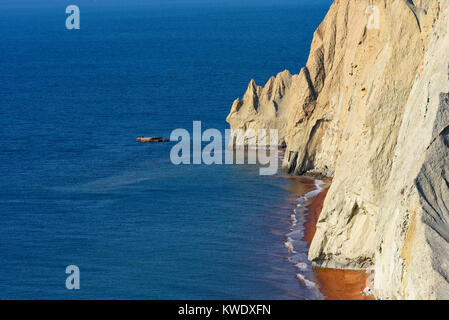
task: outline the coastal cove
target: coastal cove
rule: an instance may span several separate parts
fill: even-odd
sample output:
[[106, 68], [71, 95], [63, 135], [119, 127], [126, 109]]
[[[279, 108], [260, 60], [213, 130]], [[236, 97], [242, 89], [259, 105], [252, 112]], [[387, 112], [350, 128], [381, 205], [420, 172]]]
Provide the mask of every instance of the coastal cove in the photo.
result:
[[[367, 285], [368, 275], [365, 270], [348, 270], [321, 268], [313, 268], [313, 276], [312, 281], [321, 293], [323, 298], [329, 300], [374, 300], [374, 296], [367, 296], [362, 293]], [[304, 235], [302, 240], [305, 242], [307, 248], [310, 248], [310, 244], [316, 231], [316, 227], [323, 205], [325, 199], [333, 179], [328, 178], [318, 179], [324, 183], [321, 191], [308, 199], [304, 204], [306, 211], [303, 211], [304, 215]], [[294, 194], [297, 199], [301, 199], [306, 194], [316, 190], [316, 178], [305, 176], [296, 177], [289, 176], [285, 177], [294, 184], [289, 190]]]

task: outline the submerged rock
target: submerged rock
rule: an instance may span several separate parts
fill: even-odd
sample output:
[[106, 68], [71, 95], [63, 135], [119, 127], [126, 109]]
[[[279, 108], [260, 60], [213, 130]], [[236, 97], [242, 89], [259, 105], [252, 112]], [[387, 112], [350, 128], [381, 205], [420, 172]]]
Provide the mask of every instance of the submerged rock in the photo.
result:
[[136, 140], [137, 142], [142, 143], [154, 143], [169, 142], [169, 139], [160, 137], [138, 137]]

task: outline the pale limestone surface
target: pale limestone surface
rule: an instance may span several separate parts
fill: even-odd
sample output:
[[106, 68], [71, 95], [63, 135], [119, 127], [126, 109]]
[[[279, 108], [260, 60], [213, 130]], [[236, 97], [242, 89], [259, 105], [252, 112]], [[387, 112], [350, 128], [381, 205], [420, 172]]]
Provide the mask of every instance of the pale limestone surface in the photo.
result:
[[279, 140], [288, 144], [283, 166], [289, 173], [300, 174], [307, 172], [318, 173], [333, 177], [333, 183], [328, 193], [308, 257], [318, 266], [346, 268], [365, 268], [374, 264], [376, 270], [375, 285], [376, 297], [384, 299], [408, 299], [449, 298], [449, 104], [449, 0], [374, 0], [373, 4], [379, 9], [379, 29], [367, 29], [367, 0], [335, 0], [326, 17], [315, 33], [308, 62], [298, 75], [291, 75], [286, 71], [269, 80], [265, 88], [259, 87], [252, 81], [244, 98], [235, 102], [227, 119], [233, 129], [279, 128]]

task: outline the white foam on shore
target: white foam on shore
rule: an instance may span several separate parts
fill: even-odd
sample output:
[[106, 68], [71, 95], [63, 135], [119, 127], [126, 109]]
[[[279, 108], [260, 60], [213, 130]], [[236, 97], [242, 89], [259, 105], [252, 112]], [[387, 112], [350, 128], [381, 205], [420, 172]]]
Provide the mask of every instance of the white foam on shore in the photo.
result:
[[303, 238], [304, 232], [301, 230], [295, 230], [286, 235], [290, 238], [294, 240], [301, 240]]
[[315, 180], [315, 183], [316, 189], [313, 190], [302, 196], [297, 199], [298, 203], [298, 207], [302, 206], [310, 199], [319, 195], [323, 190], [322, 185], [326, 184], [325, 183], [324, 181], [319, 180]]
[[292, 224], [292, 228], [294, 228], [296, 226], [297, 222], [296, 213], [296, 208], [294, 211], [294, 214], [291, 215]]
[[296, 253], [294, 246], [294, 242], [302, 241], [304, 234], [304, 220], [305, 222], [304, 214], [306, 211], [305, 207], [305, 203], [312, 198], [313, 198], [320, 194], [323, 190], [322, 186], [326, 183], [320, 180], [315, 180], [316, 189], [310, 191], [297, 199], [297, 207], [293, 211], [291, 215], [291, 226], [290, 230], [291, 232], [286, 235], [287, 240], [284, 244], [290, 253]]
[[295, 265], [299, 263], [304, 263], [304, 261], [307, 261], [307, 253], [305, 252], [301, 252], [303, 253], [298, 253], [292, 256], [288, 257], [288, 261]]
[[292, 239], [288, 237], [288, 239], [284, 244], [284, 245], [290, 253], [294, 254], [297, 252], [294, 249], [293, 243], [293, 239]]
[[[307, 252], [305, 248], [305, 244], [302, 240], [304, 236], [304, 232], [305, 214], [307, 211], [305, 204], [312, 198], [316, 197], [324, 190], [322, 186], [326, 183], [320, 180], [315, 180], [315, 189], [298, 198], [297, 201], [297, 206], [293, 211], [291, 218], [291, 225], [290, 232], [286, 235], [287, 239], [284, 245], [292, 256], [288, 257], [288, 260], [301, 272], [296, 275], [297, 279], [304, 284], [307, 288], [316, 290], [316, 284], [312, 281], [307, 279], [302, 273], [311, 272], [310, 264], [307, 263]], [[299, 247], [295, 248], [295, 243]]]
[[302, 271], [306, 271], [308, 267], [307, 264], [307, 263], [300, 262], [300, 263], [295, 264], [295, 265], [298, 269]]
[[297, 274], [296, 276], [298, 280], [300, 280], [306, 287], [310, 289], [314, 289], [316, 288], [316, 284], [314, 282], [307, 279], [301, 274]]

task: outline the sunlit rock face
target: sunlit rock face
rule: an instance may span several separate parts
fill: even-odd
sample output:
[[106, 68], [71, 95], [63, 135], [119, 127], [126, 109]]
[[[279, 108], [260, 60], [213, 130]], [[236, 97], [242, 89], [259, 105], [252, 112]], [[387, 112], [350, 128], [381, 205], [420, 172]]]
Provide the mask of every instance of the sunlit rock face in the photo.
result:
[[279, 130], [279, 143], [287, 145], [283, 168], [291, 174], [316, 173], [333, 177], [333, 183], [325, 202], [308, 257], [318, 266], [345, 268], [363, 268], [374, 266], [376, 271], [375, 282], [376, 297], [386, 299], [402, 299], [449, 298], [449, 224], [449, 193], [448, 189], [449, 173], [449, 102], [449, 0], [373, 0], [373, 8], [368, 8], [370, 1], [335, 0], [324, 20], [315, 33], [308, 61], [297, 76], [285, 71], [270, 79], [264, 88], [257, 86], [252, 80], [244, 97], [235, 101], [227, 120], [233, 129], [262, 129], [274, 128]]

